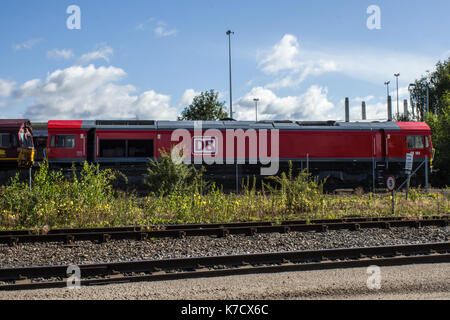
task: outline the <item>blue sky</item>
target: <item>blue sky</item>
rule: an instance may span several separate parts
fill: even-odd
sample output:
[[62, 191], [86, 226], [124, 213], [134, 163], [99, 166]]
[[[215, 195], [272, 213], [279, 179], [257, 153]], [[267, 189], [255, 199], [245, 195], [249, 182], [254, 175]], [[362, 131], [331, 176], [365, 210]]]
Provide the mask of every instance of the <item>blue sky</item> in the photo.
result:
[[[385, 119], [385, 81], [391, 81], [390, 88], [395, 102], [395, 73], [399, 72], [400, 99], [407, 98], [407, 85], [450, 54], [449, 20], [450, 4], [449, 0], [413, 1], [348, 0], [288, 1], [217, 1], [213, 0], [167, 1], [104, 1], [2, 0], [0, 6], [0, 118], [28, 117], [32, 120], [65, 119], [101, 119], [137, 118], [173, 120], [198, 92], [213, 89], [220, 92], [222, 101], [229, 105], [228, 50], [227, 30], [232, 29], [233, 93], [234, 117], [240, 120], [254, 120], [254, 97], [259, 98], [259, 119], [327, 120], [343, 118], [343, 99], [349, 96], [351, 103], [351, 119], [359, 119], [361, 99], [367, 101], [369, 119]], [[77, 5], [81, 12], [81, 30], [69, 30], [65, 23], [70, 16], [65, 10], [71, 5]], [[373, 4], [380, 8], [381, 29], [369, 30], [367, 8]]]

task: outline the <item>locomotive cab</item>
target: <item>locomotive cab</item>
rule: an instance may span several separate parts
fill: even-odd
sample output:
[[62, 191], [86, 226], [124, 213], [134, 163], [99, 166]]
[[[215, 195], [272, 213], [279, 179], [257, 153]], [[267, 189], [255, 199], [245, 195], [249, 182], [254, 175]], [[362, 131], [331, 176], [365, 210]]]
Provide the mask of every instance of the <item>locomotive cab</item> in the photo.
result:
[[33, 133], [30, 121], [26, 119], [20, 119], [16, 120], [0, 120], [0, 163], [2, 163], [2, 168], [12, 167], [25, 168], [29, 168], [33, 165], [35, 152], [32, 133]]

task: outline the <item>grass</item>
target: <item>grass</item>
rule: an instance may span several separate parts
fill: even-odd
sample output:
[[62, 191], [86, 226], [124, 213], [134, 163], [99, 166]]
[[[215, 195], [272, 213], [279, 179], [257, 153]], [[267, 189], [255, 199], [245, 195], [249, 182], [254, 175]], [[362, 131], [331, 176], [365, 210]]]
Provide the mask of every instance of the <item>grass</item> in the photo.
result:
[[[151, 193], [144, 197], [139, 197], [135, 194], [116, 191], [110, 186], [118, 173], [110, 170], [101, 170], [97, 167], [85, 163], [81, 171], [74, 173], [71, 179], [64, 178], [61, 172], [48, 170], [47, 164], [42, 165], [34, 177], [32, 191], [16, 177], [8, 185], [0, 187], [0, 229], [5, 230], [33, 229], [40, 230], [46, 226], [52, 228], [69, 228], [140, 225], [163, 223], [207, 223], [267, 220], [276, 221], [291, 219], [330, 219], [354, 216], [367, 217], [379, 217], [392, 216], [392, 199], [390, 194], [332, 195], [323, 193], [323, 186], [304, 173], [294, 176], [291, 170], [276, 178], [271, 178], [271, 185], [265, 183], [257, 190], [255, 183], [243, 182], [243, 192], [239, 195], [224, 193], [213, 184], [201, 192], [197, 189], [181, 190], [177, 189], [170, 193]], [[402, 194], [397, 194], [395, 215], [416, 217], [445, 214], [450, 213], [448, 198], [439, 193], [426, 194], [422, 189], [414, 189], [410, 191], [408, 202]]]

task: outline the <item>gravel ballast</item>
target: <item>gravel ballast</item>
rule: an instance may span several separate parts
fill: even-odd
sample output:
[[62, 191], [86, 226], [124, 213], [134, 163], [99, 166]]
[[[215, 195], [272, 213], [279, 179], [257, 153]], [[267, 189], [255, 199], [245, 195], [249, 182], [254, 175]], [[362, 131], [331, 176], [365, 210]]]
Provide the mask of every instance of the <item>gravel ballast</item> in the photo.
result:
[[21, 244], [11, 247], [7, 245], [0, 245], [0, 268], [37, 265], [59, 265], [100, 263], [150, 259], [180, 258], [237, 254], [243, 254], [338, 248], [362, 247], [440, 242], [450, 241], [450, 226], [445, 227], [400, 228], [382, 229], [363, 229], [356, 231], [342, 230], [319, 233], [315, 232], [299, 232], [260, 234], [252, 236], [231, 235], [224, 238], [202, 237], [192, 237], [181, 239], [171, 239], [173, 238], [140, 241], [128, 240], [114, 241], [98, 244], [89, 241], [77, 242], [73, 245], [69, 246], [59, 243], [43, 243]]

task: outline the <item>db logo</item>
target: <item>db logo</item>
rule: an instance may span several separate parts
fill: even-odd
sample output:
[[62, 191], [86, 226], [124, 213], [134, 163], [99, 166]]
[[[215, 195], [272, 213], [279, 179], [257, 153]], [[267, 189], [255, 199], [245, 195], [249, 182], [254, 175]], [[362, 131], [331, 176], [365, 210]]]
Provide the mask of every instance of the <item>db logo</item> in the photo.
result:
[[216, 152], [216, 141], [215, 137], [194, 137], [193, 140], [193, 146], [194, 144], [193, 153], [196, 155], [212, 154]]

